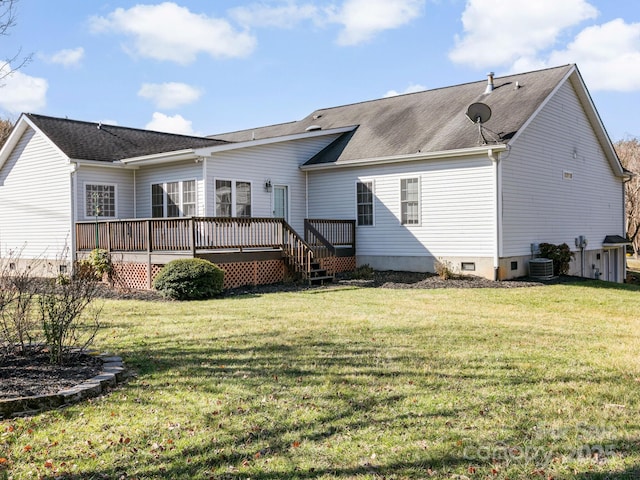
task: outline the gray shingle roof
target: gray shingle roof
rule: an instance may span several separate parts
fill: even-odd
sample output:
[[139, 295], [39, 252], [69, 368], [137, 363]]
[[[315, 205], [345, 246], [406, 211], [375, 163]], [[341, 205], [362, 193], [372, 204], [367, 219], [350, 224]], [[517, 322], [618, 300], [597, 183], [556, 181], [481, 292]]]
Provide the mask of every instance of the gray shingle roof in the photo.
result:
[[308, 126], [317, 125], [325, 129], [354, 125], [358, 125], [357, 130], [337, 141], [311, 160], [308, 164], [362, 159], [469, 148], [480, 145], [478, 129], [465, 115], [470, 104], [481, 101], [492, 109], [491, 119], [483, 125], [496, 135], [486, 134], [487, 139], [506, 143], [525, 123], [575, 65], [568, 65], [543, 70], [495, 78], [493, 92], [484, 95], [487, 84], [486, 80], [410, 94], [317, 110], [300, 121], [216, 135], [215, 138], [231, 141], [245, 141], [299, 133], [303, 133]]
[[127, 158], [185, 149], [219, 145], [229, 142], [215, 139], [181, 135], [108, 125], [32, 114], [25, 114], [35, 125], [69, 157], [73, 159], [111, 162]]

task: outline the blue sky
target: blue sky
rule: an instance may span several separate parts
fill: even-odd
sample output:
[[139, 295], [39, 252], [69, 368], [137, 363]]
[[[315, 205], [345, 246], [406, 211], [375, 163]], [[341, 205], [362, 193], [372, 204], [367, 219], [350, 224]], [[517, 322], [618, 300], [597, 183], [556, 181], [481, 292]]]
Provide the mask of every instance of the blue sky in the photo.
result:
[[640, 8], [636, 0], [251, 0], [178, 0], [165, 2], [112, 0], [18, 0], [17, 23], [8, 36], [0, 38], [0, 58], [10, 58], [19, 50], [33, 54], [33, 61], [6, 80], [0, 91], [0, 116], [16, 119], [22, 111], [82, 120], [114, 123], [124, 126], [205, 135], [301, 119], [315, 109], [352, 103], [395, 94], [482, 80], [490, 70], [500, 75], [577, 62], [612, 141], [640, 134]]

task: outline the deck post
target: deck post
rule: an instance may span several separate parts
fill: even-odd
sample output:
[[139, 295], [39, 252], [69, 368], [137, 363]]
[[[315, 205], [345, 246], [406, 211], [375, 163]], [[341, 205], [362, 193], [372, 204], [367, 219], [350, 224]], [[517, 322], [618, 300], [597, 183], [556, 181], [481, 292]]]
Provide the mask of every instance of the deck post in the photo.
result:
[[147, 288], [150, 289], [152, 288], [152, 277], [151, 279], [152, 273], [151, 263], [152, 241], [152, 224], [151, 220], [146, 220], [147, 234], [147, 277]]
[[196, 256], [196, 235], [195, 222], [193, 216], [191, 219], [190, 217], [191, 237], [191, 245], [192, 255], [194, 259]]
[[107, 252], [111, 252], [111, 222], [107, 221], [106, 224], [107, 228], [107, 232], [106, 247]]

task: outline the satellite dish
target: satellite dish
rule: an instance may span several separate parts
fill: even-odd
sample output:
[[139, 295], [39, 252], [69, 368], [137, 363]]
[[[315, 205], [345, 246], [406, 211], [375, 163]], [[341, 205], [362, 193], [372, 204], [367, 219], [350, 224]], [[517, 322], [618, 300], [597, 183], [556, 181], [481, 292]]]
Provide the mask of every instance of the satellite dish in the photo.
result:
[[477, 102], [479, 103], [474, 103], [469, 106], [466, 115], [471, 121], [477, 124], [482, 124], [488, 121], [491, 117], [491, 110], [489, 106], [483, 103]]

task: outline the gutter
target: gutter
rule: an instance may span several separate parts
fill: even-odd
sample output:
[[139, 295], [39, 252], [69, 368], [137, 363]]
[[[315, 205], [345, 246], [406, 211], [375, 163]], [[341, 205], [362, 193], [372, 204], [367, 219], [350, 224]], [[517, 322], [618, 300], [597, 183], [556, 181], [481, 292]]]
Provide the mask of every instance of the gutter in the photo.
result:
[[322, 164], [304, 165], [300, 166], [301, 170], [306, 171], [327, 170], [332, 169], [385, 164], [389, 164], [424, 160], [428, 160], [485, 155], [490, 155], [490, 159], [493, 153], [499, 153], [507, 150], [507, 144], [498, 144], [496, 145], [475, 147], [460, 149], [430, 152], [421, 152], [413, 154], [399, 155], [350, 160], [339, 162]]
[[185, 149], [176, 151], [160, 153], [123, 159], [122, 158], [121, 163], [127, 166], [132, 165], [143, 165], [163, 163], [167, 163], [185, 160], [196, 160], [200, 158], [200, 155], [196, 154], [195, 149]]
[[121, 161], [106, 161], [90, 160], [69, 158], [69, 161], [74, 163], [80, 166], [93, 166], [107, 168], [129, 168], [127, 169], [136, 168], [138, 167], [132, 167], [122, 163]]

